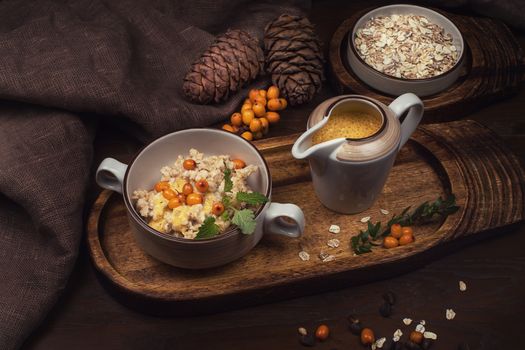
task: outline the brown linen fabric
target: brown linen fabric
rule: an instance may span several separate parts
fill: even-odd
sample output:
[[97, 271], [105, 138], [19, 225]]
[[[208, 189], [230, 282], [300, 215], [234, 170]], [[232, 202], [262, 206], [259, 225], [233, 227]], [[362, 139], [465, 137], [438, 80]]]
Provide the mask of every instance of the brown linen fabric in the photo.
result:
[[235, 110], [247, 89], [224, 104], [203, 106], [186, 103], [181, 94], [182, 80], [190, 65], [213, 40], [214, 36], [230, 27], [245, 29], [261, 39], [265, 24], [282, 13], [298, 13], [308, 5], [306, 1], [277, 1], [264, 3], [233, 0], [166, 1], [101, 1], [73, 0], [68, 2], [40, 1], [0, 1], [0, 349], [18, 348], [33, 329], [41, 322], [60, 294], [74, 265], [83, 228], [82, 213], [86, 189], [91, 170], [93, 127], [96, 120], [109, 121], [114, 125], [126, 119], [126, 125], [135, 125], [132, 131], [144, 141], [183, 128], [208, 125], [224, 118]]

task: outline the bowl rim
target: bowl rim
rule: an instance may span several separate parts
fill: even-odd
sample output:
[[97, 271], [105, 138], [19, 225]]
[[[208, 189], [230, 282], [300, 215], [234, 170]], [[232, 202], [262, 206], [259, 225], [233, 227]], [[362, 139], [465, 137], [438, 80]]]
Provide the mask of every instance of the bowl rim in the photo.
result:
[[[127, 182], [130, 170], [135, 161], [148, 147], [164, 138], [172, 137], [177, 134], [183, 133], [204, 131], [209, 132], [223, 133], [229, 136], [237, 137], [254, 149], [261, 159], [268, 175], [268, 187], [265, 195], [269, 200], [271, 196], [272, 180], [270, 170], [266, 160], [260, 151], [251, 143], [240, 136], [227, 131], [213, 128], [189, 128], [163, 135], [151, 141], [140, 149], [129, 163], [125, 173], [122, 187], [124, 200], [127, 210], [135, 221], [143, 228], [149, 232], [162, 239], [175, 242], [191, 244], [204, 244], [229, 238], [237, 234], [241, 234], [240, 230], [235, 226], [230, 228], [223, 233], [214, 237], [197, 240], [173, 236], [159, 231], [149, 226], [137, 212], [129, 199], [127, 188]], [[256, 218], [261, 214], [263, 210], [271, 201], [270, 200], [259, 207], [253, 216]]]
[[[400, 4], [395, 4], [377, 7], [368, 11], [357, 19], [348, 35], [348, 39], [352, 52], [359, 62], [372, 72], [376, 73], [383, 78], [391, 79], [397, 81], [411, 83], [435, 81], [436, 80], [450, 74], [461, 67], [465, 57], [465, 41], [462, 33], [452, 20], [443, 14], [436, 11], [430, 8], [416, 5], [402, 3]], [[456, 29], [459, 35], [461, 46], [461, 54], [459, 58], [451, 68], [447, 71], [435, 76], [427, 78], [420, 78], [412, 79], [400, 78], [386, 74], [377, 70], [364, 61], [357, 51], [354, 40], [354, 34], [356, 30], [357, 23], [363, 18], [368, 16], [371, 12], [386, 8], [395, 8], [401, 6], [416, 8], [421, 8], [434, 13], [442, 17], [452, 25], [452, 27]]]

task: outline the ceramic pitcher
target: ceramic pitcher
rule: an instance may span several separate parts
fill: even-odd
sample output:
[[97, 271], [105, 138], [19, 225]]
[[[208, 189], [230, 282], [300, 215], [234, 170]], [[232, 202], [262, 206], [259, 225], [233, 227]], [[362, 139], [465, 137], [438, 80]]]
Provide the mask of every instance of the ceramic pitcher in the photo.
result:
[[[358, 95], [345, 95], [332, 98], [319, 105], [311, 114], [308, 120], [307, 131], [299, 137], [293, 146], [292, 153], [296, 159], [309, 159], [313, 185], [318, 198], [326, 207], [334, 211], [347, 214], [362, 212], [372, 205], [384, 186], [399, 149], [405, 144], [418, 125], [423, 115], [423, 102], [411, 92], [398, 97], [388, 106], [374, 99]], [[361, 139], [338, 138], [313, 145], [312, 136], [327, 123], [331, 115], [339, 109], [371, 114], [381, 119], [381, 127], [373, 134]], [[406, 112], [409, 112], [401, 123], [400, 117]]]

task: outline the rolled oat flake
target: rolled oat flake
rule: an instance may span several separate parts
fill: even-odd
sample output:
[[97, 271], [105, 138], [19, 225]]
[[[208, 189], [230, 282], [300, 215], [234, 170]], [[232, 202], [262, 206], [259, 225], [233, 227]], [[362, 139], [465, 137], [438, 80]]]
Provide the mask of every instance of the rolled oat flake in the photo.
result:
[[327, 242], [327, 246], [332, 248], [336, 248], [339, 247], [340, 243], [341, 242], [337, 239], [331, 239]]
[[464, 291], [466, 291], [467, 287], [467, 286], [465, 282], [460, 280], [459, 283], [459, 290], [463, 292]]
[[337, 225], [332, 224], [329, 228], [329, 232], [336, 234], [340, 232], [340, 227]]
[[368, 221], [372, 218], [369, 216], [367, 216], [362, 218], [359, 220], [363, 223], [369, 222]]
[[308, 261], [310, 258], [310, 254], [305, 251], [301, 251], [300, 253], [299, 251], [299, 256], [302, 261]]
[[426, 330], [423, 334], [424, 338], [435, 340], [437, 340], [437, 334], [433, 332], [427, 331]]
[[451, 320], [455, 318], [456, 314], [453, 309], [446, 309], [446, 318], [447, 320]]

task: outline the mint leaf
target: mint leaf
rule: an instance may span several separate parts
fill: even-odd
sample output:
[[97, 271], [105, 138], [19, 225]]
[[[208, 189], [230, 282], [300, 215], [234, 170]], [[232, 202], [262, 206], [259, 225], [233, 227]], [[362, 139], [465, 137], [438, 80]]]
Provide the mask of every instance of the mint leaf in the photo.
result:
[[233, 217], [232, 222], [233, 224], [237, 225], [243, 234], [252, 234], [255, 230], [256, 226], [256, 222], [254, 216], [254, 212], [249, 209], [244, 209], [236, 211]]
[[216, 236], [219, 232], [220, 231], [219, 226], [215, 224], [215, 218], [210, 216], [205, 219], [203, 223], [199, 228], [199, 230], [195, 238], [196, 239], [203, 239], [210, 238]]
[[269, 200], [263, 194], [256, 192], [249, 193], [245, 192], [238, 192], [236, 196], [236, 199], [240, 202], [244, 202], [248, 204], [255, 205], [266, 203]]
[[231, 169], [227, 168], [226, 168], [224, 172], [224, 182], [225, 180], [224, 188], [224, 192], [231, 192], [231, 191], [233, 187], [233, 183], [231, 179]]

